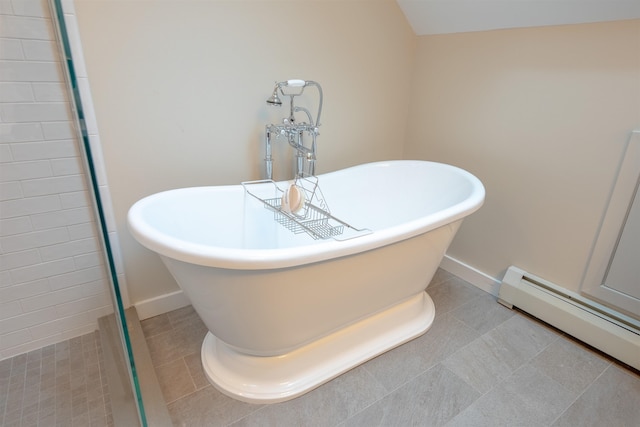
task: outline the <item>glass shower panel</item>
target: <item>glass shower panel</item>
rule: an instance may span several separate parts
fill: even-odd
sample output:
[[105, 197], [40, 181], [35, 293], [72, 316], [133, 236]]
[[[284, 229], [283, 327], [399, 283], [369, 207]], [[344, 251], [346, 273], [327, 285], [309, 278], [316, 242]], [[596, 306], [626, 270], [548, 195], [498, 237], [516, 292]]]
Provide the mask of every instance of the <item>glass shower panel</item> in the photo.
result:
[[[72, 107], [75, 117], [75, 126], [83, 153], [91, 193], [93, 197], [93, 206], [100, 231], [104, 257], [109, 274], [110, 290], [115, 313], [115, 328], [120, 338], [115, 346], [126, 367], [129, 381], [132, 391], [129, 404], [134, 405], [136, 409], [138, 421], [142, 426], [146, 426], [147, 422], [140, 388], [124, 306], [117, 275], [114, 258], [106, 220], [105, 207], [100, 196], [100, 189], [89, 134], [87, 130], [87, 120], [80, 91], [69, 37], [69, 33], [64, 15], [62, 0], [49, 0], [58, 43], [63, 61], [63, 70], [67, 81], [69, 102]], [[113, 409], [114, 414], [118, 411], [118, 407]]]

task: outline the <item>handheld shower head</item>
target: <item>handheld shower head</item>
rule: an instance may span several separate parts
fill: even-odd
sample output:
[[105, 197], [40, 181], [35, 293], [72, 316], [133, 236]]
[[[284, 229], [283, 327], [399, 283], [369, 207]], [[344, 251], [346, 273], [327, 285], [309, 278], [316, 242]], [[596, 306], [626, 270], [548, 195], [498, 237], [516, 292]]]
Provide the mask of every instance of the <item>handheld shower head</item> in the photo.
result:
[[268, 105], [276, 106], [278, 107], [282, 105], [282, 102], [278, 95], [277, 90], [278, 92], [279, 87], [280, 86], [276, 85], [270, 98], [266, 101]]

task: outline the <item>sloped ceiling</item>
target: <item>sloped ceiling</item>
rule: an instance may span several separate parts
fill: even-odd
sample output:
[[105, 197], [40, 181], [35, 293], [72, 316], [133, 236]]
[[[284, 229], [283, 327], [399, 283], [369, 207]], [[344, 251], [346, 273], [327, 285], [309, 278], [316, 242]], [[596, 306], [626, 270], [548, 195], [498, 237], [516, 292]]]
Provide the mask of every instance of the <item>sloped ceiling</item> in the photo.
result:
[[414, 31], [418, 35], [440, 34], [512, 28], [585, 23], [631, 19], [640, 18], [640, 0], [397, 0]]

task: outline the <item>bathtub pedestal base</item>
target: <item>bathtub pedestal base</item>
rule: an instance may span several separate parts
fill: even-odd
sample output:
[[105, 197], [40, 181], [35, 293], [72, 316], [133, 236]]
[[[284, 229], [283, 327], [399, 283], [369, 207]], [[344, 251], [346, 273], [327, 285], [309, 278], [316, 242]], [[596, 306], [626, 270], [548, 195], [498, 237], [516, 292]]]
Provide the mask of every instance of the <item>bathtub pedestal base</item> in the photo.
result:
[[321, 339], [284, 355], [264, 357], [242, 354], [232, 349], [209, 332], [203, 342], [201, 354], [203, 367], [208, 380], [222, 393], [239, 400], [252, 403], [275, 403], [292, 399], [313, 389], [370, 359], [421, 335], [429, 329], [434, 320], [435, 310], [433, 302], [426, 292], [421, 293], [384, 311], [373, 315]]

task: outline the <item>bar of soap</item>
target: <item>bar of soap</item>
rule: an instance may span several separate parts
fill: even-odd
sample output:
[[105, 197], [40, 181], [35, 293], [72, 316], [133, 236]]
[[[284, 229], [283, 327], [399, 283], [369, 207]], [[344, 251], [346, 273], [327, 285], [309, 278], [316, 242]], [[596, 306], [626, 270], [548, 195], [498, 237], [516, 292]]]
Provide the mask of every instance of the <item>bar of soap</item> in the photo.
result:
[[305, 194], [304, 189], [294, 184], [292, 184], [285, 190], [281, 200], [281, 210], [288, 213], [296, 213], [300, 211], [304, 206], [305, 202]]

